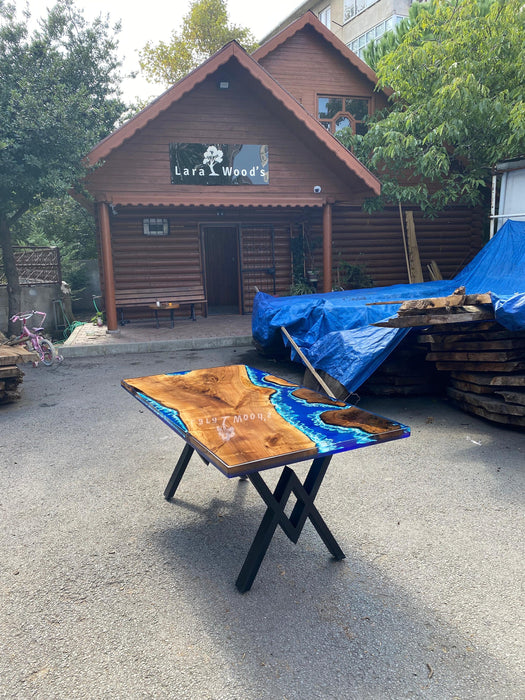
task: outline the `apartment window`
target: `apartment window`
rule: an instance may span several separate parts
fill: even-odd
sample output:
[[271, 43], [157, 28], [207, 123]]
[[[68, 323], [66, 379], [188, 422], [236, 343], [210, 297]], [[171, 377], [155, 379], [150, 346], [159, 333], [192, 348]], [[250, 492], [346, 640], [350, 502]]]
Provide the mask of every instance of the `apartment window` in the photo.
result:
[[370, 29], [365, 33], [348, 43], [348, 47], [362, 59], [364, 50], [368, 44], [380, 38], [386, 32], [392, 30], [404, 17], [397, 15], [393, 15]]
[[331, 9], [330, 5], [329, 5], [319, 12], [318, 18], [326, 27], [330, 29], [331, 27]]
[[357, 15], [376, 2], [378, 0], [345, 0], [344, 5], [344, 22], [348, 21]]
[[369, 100], [365, 98], [349, 96], [320, 96], [318, 99], [318, 118], [326, 129], [332, 133], [336, 133], [340, 130], [346, 127], [351, 127], [353, 132], [357, 134], [362, 134], [366, 133], [366, 126], [364, 122], [369, 113]]

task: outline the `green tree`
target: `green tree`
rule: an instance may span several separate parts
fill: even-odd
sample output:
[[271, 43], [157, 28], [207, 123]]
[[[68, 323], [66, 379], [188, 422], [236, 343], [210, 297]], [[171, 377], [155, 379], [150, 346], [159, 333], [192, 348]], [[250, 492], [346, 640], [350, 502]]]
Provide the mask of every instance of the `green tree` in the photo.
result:
[[48, 199], [64, 196], [86, 172], [81, 159], [98, 141], [110, 132], [124, 108], [118, 89], [120, 63], [116, 56], [118, 26], [113, 28], [101, 16], [89, 25], [81, 13], [75, 9], [72, 0], [59, 0], [31, 35], [28, 28], [29, 12], [24, 12], [22, 19], [18, 18], [14, 5], [0, 0], [0, 170], [0, 242], [8, 290], [9, 316], [20, 310], [20, 286], [12, 249], [13, 239], [12, 230], [23, 215]]
[[148, 81], [161, 83], [168, 87], [182, 78], [230, 41], [235, 39], [249, 52], [253, 51], [257, 45], [253, 36], [249, 29], [229, 23], [226, 0], [194, 0], [190, 4], [190, 9], [183, 19], [181, 33], [173, 32], [169, 42], [149, 43], [139, 52], [140, 66]]
[[382, 181], [382, 197], [367, 204], [369, 209], [378, 208], [386, 202], [403, 202], [415, 204], [430, 215], [453, 203], [475, 205], [481, 202], [493, 166], [501, 159], [516, 157], [525, 153], [525, 73], [523, 69], [525, 56], [525, 12], [521, 0], [494, 0], [487, 9], [486, 4], [477, 0], [436, 0], [434, 12], [422, 12], [396, 48], [381, 59], [377, 69], [380, 86], [392, 88], [392, 108], [370, 120], [368, 131], [363, 137], [341, 132], [341, 139]]

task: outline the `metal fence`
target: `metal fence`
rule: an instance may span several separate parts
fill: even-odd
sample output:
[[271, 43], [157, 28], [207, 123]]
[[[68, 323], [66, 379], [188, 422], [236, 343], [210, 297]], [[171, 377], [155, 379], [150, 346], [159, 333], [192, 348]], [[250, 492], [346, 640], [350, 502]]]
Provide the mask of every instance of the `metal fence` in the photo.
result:
[[[21, 284], [36, 284], [61, 283], [62, 274], [61, 276], [60, 252], [57, 247], [29, 246], [13, 246], [14, 255]], [[1, 253], [0, 255], [0, 285], [6, 285], [7, 283], [3, 267]]]

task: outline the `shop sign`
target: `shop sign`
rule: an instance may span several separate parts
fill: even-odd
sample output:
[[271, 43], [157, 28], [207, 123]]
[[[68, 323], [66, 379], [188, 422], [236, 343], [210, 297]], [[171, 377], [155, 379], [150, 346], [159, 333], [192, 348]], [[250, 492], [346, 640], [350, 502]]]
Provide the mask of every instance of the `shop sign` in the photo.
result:
[[207, 144], [185, 143], [170, 143], [170, 154], [171, 183], [177, 185], [265, 185], [269, 184], [268, 146], [251, 144]]

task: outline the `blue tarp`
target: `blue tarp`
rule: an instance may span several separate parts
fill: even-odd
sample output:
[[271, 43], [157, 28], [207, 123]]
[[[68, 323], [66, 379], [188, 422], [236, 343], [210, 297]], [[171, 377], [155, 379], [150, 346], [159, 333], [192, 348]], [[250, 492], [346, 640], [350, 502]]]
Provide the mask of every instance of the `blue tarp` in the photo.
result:
[[471, 262], [452, 280], [318, 294], [276, 298], [260, 292], [255, 297], [252, 320], [253, 339], [264, 350], [270, 352], [288, 343], [279, 330], [284, 326], [316, 369], [324, 370], [351, 391], [355, 391], [382, 363], [407, 333], [408, 329], [374, 327], [370, 324], [395, 316], [401, 304], [404, 300], [447, 296], [460, 286], [465, 286], [467, 294], [491, 292], [496, 318], [499, 323], [510, 330], [525, 330], [525, 222], [509, 220]]

